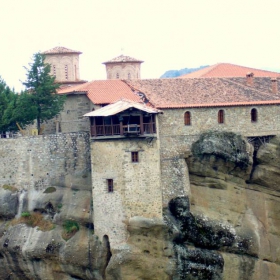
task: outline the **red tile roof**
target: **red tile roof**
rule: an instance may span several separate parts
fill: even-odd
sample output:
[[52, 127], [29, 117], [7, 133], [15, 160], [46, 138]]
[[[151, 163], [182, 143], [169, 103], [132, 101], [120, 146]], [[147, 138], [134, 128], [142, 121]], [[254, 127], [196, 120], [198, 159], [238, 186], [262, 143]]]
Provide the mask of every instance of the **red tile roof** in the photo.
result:
[[253, 78], [253, 86], [248, 86], [246, 83], [246, 78], [210, 78], [206, 79], [202, 78], [190, 79], [178, 79], [165, 79], [143, 80], [124, 80], [136, 93], [144, 95], [146, 100], [148, 101], [157, 108], [177, 108], [200, 107], [233, 106], [240, 106], [274, 104], [280, 104], [280, 90], [277, 94], [272, 92], [270, 78]]
[[200, 78], [221, 77], [245, 77], [248, 72], [250, 72], [254, 73], [254, 77], [280, 77], [280, 73], [263, 70], [246, 67], [232, 64], [228, 63], [219, 63], [199, 70], [191, 73], [180, 76], [180, 78]]
[[156, 79], [142, 80], [138, 79], [132, 80], [112, 80], [94, 81], [79, 85], [60, 89], [59, 94], [77, 94], [82, 93], [87, 94], [88, 98], [95, 104], [107, 104], [115, 102], [122, 98], [137, 102], [141, 101], [148, 105], [161, 109], [166, 108], [214, 107], [221, 106], [242, 106], [257, 105], [280, 104], [280, 85], [277, 93], [273, 93], [271, 78], [263, 77], [254, 77], [252, 85], [247, 85], [246, 78], [219, 78], [169, 79]]
[[59, 54], [66, 53], [71, 54], [69, 53], [76, 54], [81, 54], [82, 52], [69, 49], [61, 46], [56, 46], [58, 47], [55, 47], [49, 50], [43, 52], [43, 54]]
[[133, 58], [129, 56], [120, 55], [120, 56], [114, 58], [108, 61], [103, 63], [104, 64], [118, 63], [123, 62], [132, 62], [136, 63], [134, 62], [142, 63], [143, 61]]
[[133, 92], [129, 86], [121, 80], [96, 80], [80, 85], [61, 89], [57, 92], [60, 94], [68, 94], [83, 93], [87, 94], [88, 98], [95, 104], [107, 104], [115, 102], [121, 99], [121, 98], [125, 98], [132, 101], [139, 102], [140, 100], [139, 96], [133, 93]]

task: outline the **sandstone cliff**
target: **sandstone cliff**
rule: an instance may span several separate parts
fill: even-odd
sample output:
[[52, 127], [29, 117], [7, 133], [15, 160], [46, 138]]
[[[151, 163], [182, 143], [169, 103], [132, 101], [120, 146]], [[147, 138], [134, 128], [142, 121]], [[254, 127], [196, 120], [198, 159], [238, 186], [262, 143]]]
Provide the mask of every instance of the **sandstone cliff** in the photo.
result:
[[[189, 171], [191, 193], [179, 197], [174, 197], [164, 211], [164, 220], [155, 220], [142, 217], [134, 217], [125, 222], [129, 236], [126, 243], [122, 244], [117, 248], [110, 248], [110, 239], [106, 236], [101, 240], [94, 235], [93, 215], [94, 207], [91, 202], [91, 189], [84, 185], [67, 185], [58, 180], [49, 181], [49, 185], [38, 188], [22, 188], [17, 184], [3, 184], [0, 189], [0, 215], [1, 219], [0, 234], [0, 279], [105, 279], [109, 280], [128, 279], [180, 280], [185, 279], [216, 279], [237, 280], [244, 279], [275, 280], [280, 278], [280, 226], [278, 214], [280, 213], [279, 183], [280, 175], [280, 136], [269, 139], [255, 139], [250, 144], [236, 135], [215, 133], [205, 135], [193, 145], [192, 150], [186, 158]], [[82, 178], [75, 182], [83, 182], [83, 177], [87, 176], [85, 172], [77, 173], [77, 167], [71, 171]]]

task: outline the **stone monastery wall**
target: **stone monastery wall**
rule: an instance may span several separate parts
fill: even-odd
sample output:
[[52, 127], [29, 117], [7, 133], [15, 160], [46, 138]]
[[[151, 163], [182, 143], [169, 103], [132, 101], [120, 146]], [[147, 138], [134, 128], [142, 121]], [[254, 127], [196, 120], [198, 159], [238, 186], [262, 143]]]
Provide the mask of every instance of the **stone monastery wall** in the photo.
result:
[[57, 117], [50, 120], [44, 123], [44, 128], [43, 135], [51, 134], [55, 134], [57, 129], [56, 122], [58, 122], [58, 132], [66, 133], [75, 132], [89, 132], [90, 125], [89, 123], [89, 119], [82, 116], [91, 111], [97, 107], [98, 109], [98, 106], [92, 104], [85, 94], [77, 94], [75, 95], [68, 95], [63, 109]]
[[[159, 114], [158, 118], [159, 128], [161, 167], [161, 181], [163, 196], [163, 206], [166, 206], [169, 200], [174, 197], [180, 195], [188, 194], [189, 189], [188, 169], [185, 161], [186, 153], [190, 152], [191, 144], [198, 139], [200, 133], [208, 130], [231, 131], [246, 136], [257, 136], [276, 135], [280, 134], [280, 106], [255, 106], [251, 107], [247, 106], [239, 107], [196, 108], [186, 109], [165, 109], [163, 114]], [[187, 110], [191, 113], [191, 125], [185, 125], [184, 120], [184, 115]], [[251, 122], [251, 109], [257, 109], [257, 122]], [[218, 110], [224, 110], [224, 123], [218, 123]]]
[[20, 189], [43, 189], [49, 186], [61, 186], [84, 189], [91, 189], [90, 158], [89, 137], [88, 133], [70, 133], [68, 134], [58, 134], [39, 136], [32, 136], [13, 139], [0, 139], [0, 155], [1, 159], [0, 166], [0, 186], [5, 184], [18, 187]]
[[[115, 245], [124, 241], [127, 233], [124, 221], [128, 221], [132, 216], [142, 216], [148, 218], [162, 218], [162, 197], [160, 183], [159, 148], [159, 142], [156, 138], [150, 142], [143, 138], [120, 139], [101, 141], [103, 140], [93, 141], [91, 146], [92, 162], [93, 199], [94, 207], [94, 217], [95, 233], [101, 238], [105, 235], [109, 236], [111, 245]], [[113, 192], [108, 192], [108, 179], [113, 179]], [[138, 162], [132, 162], [132, 152], [138, 152]]]
[[88, 98], [85, 94], [81, 94], [79, 95], [68, 95], [65, 103], [63, 111], [60, 114], [59, 120], [60, 122], [60, 129], [63, 133], [74, 132], [85, 131], [89, 131], [89, 118], [84, 118], [83, 115], [91, 111], [93, 106]]

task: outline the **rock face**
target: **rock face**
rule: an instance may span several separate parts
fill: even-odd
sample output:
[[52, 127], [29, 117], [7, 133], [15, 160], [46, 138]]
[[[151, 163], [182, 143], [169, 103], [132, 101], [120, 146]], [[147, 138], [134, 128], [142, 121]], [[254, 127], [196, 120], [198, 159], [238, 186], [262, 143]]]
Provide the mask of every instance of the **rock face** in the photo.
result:
[[[223, 246], [217, 249], [224, 258], [223, 279], [280, 279], [280, 268], [279, 264], [280, 250], [279, 220], [278, 216], [280, 205], [278, 178], [280, 138], [276, 137], [269, 142], [262, 145], [256, 152], [244, 142], [237, 150], [240, 155], [246, 151], [248, 157], [242, 165], [231, 157], [234, 149], [230, 150], [228, 159], [223, 156], [224, 148], [220, 148], [218, 153], [205, 149], [205, 153], [197, 154], [187, 159], [190, 174], [191, 192], [191, 209], [194, 214], [204, 216], [225, 226], [230, 227], [235, 236], [241, 236], [238, 246]], [[199, 145], [203, 146], [212, 141], [214, 149], [220, 146], [217, 136], [209, 136], [207, 141], [200, 141]], [[224, 139], [225, 143], [233, 138], [229, 135], [229, 139]], [[239, 158], [246, 159], [245, 155]]]
[[22, 189], [8, 184], [0, 186], [0, 279], [57, 279], [66, 280], [70, 279], [143, 280], [200, 280], [204, 279], [215, 280], [273, 280], [280, 279], [280, 225], [279, 221], [280, 207], [280, 188], [278, 183], [280, 178], [280, 137], [275, 137], [266, 143], [258, 139], [262, 145], [252, 145], [240, 137], [230, 133], [211, 133], [202, 135], [193, 146], [190, 155], [185, 159], [188, 165], [191, 191], [189, 195], [177, 197], [170, 200], [167, 208], [163, 209], [163, 219], [149, 219], [137, 216], [125, 221], [128, 234], [128, 239], [117, 247], [111, 248], [109, 238], [105, 235], [101, 241], [94, 235], [92, 193], [89, 185], [73, 186], [53, 180], [50, 185], [38, 188]]
[[[6, 198], [6, 203], [10, 205], [10, 208], [1, 205], [1, 209], [2, 221], [0, 229], [0, 256], [1, 260], [0, 265], [0, 279], [103, 279], [107, 262], [108, 249], [105, 243], [97, 239], [93, 232], [91, 201], [91, 192], [82, 190], [72, 189], [57, 186], [51, 188], [51, 193], [40, 191], [31, 191], [22, 196], [22, 192], [18, 194], [21, 199], [21, 215], [27, 215], [26, 220], [19, 220], [15, 218], [18, 209], [14, 206], [14, 212], [10, 210], [11, 206], [19, 205], [18, 200], [13, 199], [13, 193], [8, 190], [1, 190], [2, 196]], [[67, 236], [65, 226], [65, 221], [70, 221], [79, 225], [79, 230]], [[33, 215], [38, 214], [37, 219], [41, 217], [51, 223], [51, 227], [47, 229], [41, 221], [37, 227], [33, 227], [36, 223], [33, 219]]]

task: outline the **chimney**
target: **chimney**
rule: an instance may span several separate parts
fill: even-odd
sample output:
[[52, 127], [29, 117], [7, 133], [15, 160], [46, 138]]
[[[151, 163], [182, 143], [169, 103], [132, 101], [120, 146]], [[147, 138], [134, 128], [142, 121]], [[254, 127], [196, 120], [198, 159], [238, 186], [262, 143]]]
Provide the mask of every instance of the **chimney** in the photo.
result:
[[271, 87], [272, 93], [277, 94], [278, 92], [277, 78], [271, 78]]
[[253, 81], [254, 73], [252, 72], [250, 72], [246, 74], [246, 84], [249, 86], [253, 86]]

